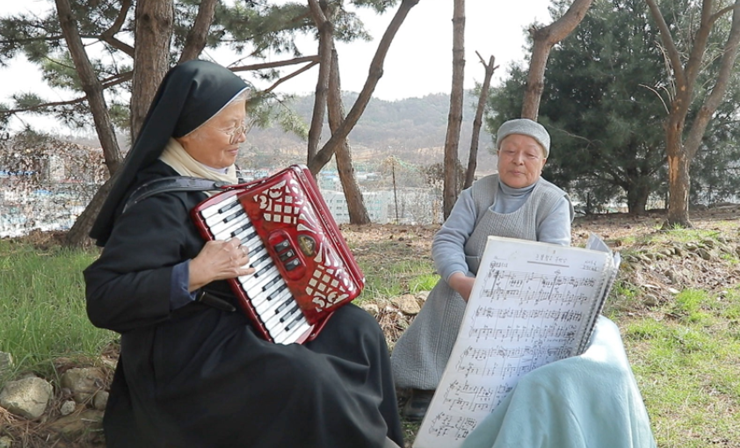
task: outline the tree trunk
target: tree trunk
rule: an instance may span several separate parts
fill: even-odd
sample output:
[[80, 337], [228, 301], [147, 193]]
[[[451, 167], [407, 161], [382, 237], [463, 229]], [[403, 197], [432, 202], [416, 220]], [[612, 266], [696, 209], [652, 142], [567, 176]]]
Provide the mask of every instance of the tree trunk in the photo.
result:
[[475, 173], [477, 166], [477, 157], [480, 134], [486, 103], [490, 86], [490, 81], [497, 66], [494, 66], [495, 61], [495, 57], [491, 56], [488, 65], [480, 55], [476, 52], [484, 67], [485, 71], [484, 81], [481, 86], [481, 90], [472, 129], [470, 153], [464, 182], [463, 189], [469, 188], [475, 179]]
[[[338, 173], [346, 201], [350, 223], [361, 225], [371, 223], [362, 194], [355, 178], [350, 145], [346, 137], [337, 149], [335, 155]], [[341, 96], [341, 85], [338, 60], [336, 49], [332, 49], [331, 67], [327, 103], [329, 125], [332, 132], [340, 126], [344, 116], [344, 109]]]
[[384, 59], [397, 32], [411, 9], [417, 4], [420, 0], [402, 0], [401, 4], [381, 39], [370, 66], [368, 77], [352, 108], [338, 129], [333, 133], [331, 137], [316, 154], [308, 164], [310, 171], [315, 175], [329, 162], [336, 149], [347, 136], [362, 115], [383, 72]]
[[444, 172], [443, 209], [444, 219], [448, 217], [457, 199], [459, 189], [457, 172], [459, 140], [463, 116], [464, 74], [465, 60], [464, 55], [465, 9], [465, 0], [454, 0], [453, 16], [452, 83], [450, 98], [450, 106], [444, 152]]
[[65, 236], [64, 245], [67, 247], [85, 247], [93, 245], [93, 241], [89, 236], [90, 230], [117, 176], [117, 172], [107, 180], [98, 190], [83, 212], [79, 215], [74, 224]]
[[636, 177], [635, 184], [631, 185], [628, 191], [627, 204], [629, 213], [635, 215], [644, 215], [646, 211], [647, 201], [651, 191], [649, 183], [650, 179], [646, 177]]
[[664, 228], [671, 228], [678, 226], [687, 228], [692, 227], [689, 218], [689, 200], [690, 178], [689, 172], [690, 164], [690, 160], [683, 146], [682, 142], [683, 126], [677, 125], [668, 125], [666, 132], [666, 147], [668, 164], [669, 192], [668, 211]]
[[329, 79], [331, 70], [332, 58], [333, 34], [333, 25], [316, 0], [308, 0], [311, 14], [318, 30], [318, 36], [319, 46], [318, 50], [319, 58], [319, 71], [314, 98], [314, 104], [311, 122], [308, 134], [307, 164], [310, 164], [317, 152], [323, 126], [324, 122], [324, 112], [327, 105], [327, 94], [329, 87]]
[[[92, 65], [86, 53], [68, 0], [56, 0], [56, 5], [62, 31], [92, 113], [95, 126], [103, 151], [106, 164], [110, 173], [115, 173], [120, 165], [122, 158], [103, 93], [103, 87], [96, 75]], [[83, 212], [84, 219], [77, 219], [65, 238], [65, 244], [69, 246], [81, 246], [87, 244], [87, 237], [93, 221], [99, 212], [102, 201], [98, 204], [94, 201], [89, 204]]]
[[[688, 59], [677, 48], [669, 28], [655, 0], [646, 0], [651, 14], [659, 27], [663, 47], [672, 70], [675, 87], [675, 97], [671, 103], [666, 126], [666, 150], [668, 163], [669, 187], [668, 213], [664, 227], [678, 226], [691, 227], [689, 219], [690, 165], [701, 143], [702, 138], [711, 119], [725, 95], [734, 66], [740, 44], [740, 0], [715, 12], [712, 0], [703, 0], [699, 27], [691, 32], [693, 40]], [[733, 13], [731, 30], [723, 48], [714, 85], [701, 90], [709, 92], [703, 99], [694, 97], [695, 88], [699, 75], [705, 68], [705, 55], [711, 32], [720, 16], [729, 12]], [[684, 141], [684, 130], [692, 101], [702, 101], [699, 111], [692, 119], [688, 134]]]
[[135, 9], [135, 39], [134, 62], [134, 69], [130, 107], [131, 113], [131, 141], [135, 141], [139, 131], [142, 126], [151, 103], [161, 82], [169, 68], [169, 54], [174, 22], [174, 7], [173, 0], [138, 0]]
[[195, 59], [201, 54], [207, 43], [208, 32], [215, 16], [215, 10], [218, 0], [202, 0], [199, 6], [199, 10], [194, 23], [186, 38], [184, 47], [178, 62], [183, 62]]
[[570, 34], [581, 21], [590, 7], [592, 0], [575, 0], [563, 16], [548, 26], [539, 29], [533, 27], [530, 31], [534, 42], [523, 103], [521, 117], [537, 121], [541, 97], [544, 87], [544, 73], [551, 48]]

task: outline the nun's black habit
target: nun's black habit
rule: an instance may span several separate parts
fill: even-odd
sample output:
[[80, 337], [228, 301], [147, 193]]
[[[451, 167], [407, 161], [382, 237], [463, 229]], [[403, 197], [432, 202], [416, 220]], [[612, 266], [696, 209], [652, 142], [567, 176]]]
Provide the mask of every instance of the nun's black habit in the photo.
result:
[[[267, 342], [257, 335], [242, 312], [225, 312], [195, 302], [171, 311], [172, 267], [197, 255], [204, 244], [189, 216], [190, 209], [206, 197], [200, 192], [172, 192], [152, 196], [121, 213], [122, 205], [133, 190], [144, 182], [178, 173], [158, 159], [170, 136], [181, 137], [205, 122], [247, 86], [242, 80], [225, 68], [200, 60], [177, 65], [165, 76], [139, 136], [90, 234], [104, 249], [99, 259], [85, 270], [88, 314], [94, 325], [121, 333], [121, 355], [114, 378], [103, 423], [108, 447], [198, 447], [316, 447], [341, 448], [382, 447], [387, 436], [403, 446], [384, 335], [371, 315], [351, 304], [340, 308], [315, 340], [304, 345], [279, 345]], [[209, 284], [230, 294], [224, 281]]]

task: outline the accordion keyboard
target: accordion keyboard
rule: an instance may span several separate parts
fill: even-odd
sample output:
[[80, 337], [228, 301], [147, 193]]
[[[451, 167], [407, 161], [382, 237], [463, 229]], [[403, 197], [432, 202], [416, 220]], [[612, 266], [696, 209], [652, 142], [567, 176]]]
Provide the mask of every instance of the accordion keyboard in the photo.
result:
[[304, 316], [297, 302], [290, 292], [286, 283], [280, 274], [273, 261], [238, 200], [236, 195], [199, 212], [207, 225], [215, 240], [227, 240], [237, 237], [249, 251], [250, 267], [256, 268], [253, 275], [238, 277], [238, 284], [249, 299], [254, 311], [275, 343], [289, 344], [297, 341], [311, 326]]

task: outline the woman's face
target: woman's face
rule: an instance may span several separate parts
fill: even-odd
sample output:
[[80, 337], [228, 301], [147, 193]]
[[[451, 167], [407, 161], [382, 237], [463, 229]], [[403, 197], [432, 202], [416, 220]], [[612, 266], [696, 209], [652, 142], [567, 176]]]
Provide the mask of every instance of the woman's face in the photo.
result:
[[529, 186], [533, 184], [539, 179], [546, 160], [544, 156], [544, 150], [534, 138], [525, 135], [517, 134], [511, 134], [502, 141], [498, 153], [498, 166], [499, 176], [502, 182], [508, 186], [514, 188], [521, 188]]
[[199, 162], [210, 167], [220, 169], [226, 168], [234, 164], [238, 155], [240, 144], [246, 141], [246, 128], [244, 124], [246, 117], [246, 102], [242, 100], [232, 102], [200, 127], [183, 137], [177, 139], [189, 155]]

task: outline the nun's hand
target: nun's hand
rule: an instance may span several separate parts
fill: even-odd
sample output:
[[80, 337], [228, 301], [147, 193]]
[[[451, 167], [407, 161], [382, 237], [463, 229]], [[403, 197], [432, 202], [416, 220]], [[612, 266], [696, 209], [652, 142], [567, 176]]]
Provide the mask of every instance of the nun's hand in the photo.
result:
[[189, 265], [189, 291], [194, 291], [216, 280], [223, 280], [253, 274], [256, 270], [249, 266], [249, 255], [246, 247], [242, 246], [239, 239], [234, 238], [226, 241], [208, 241], [198, 255], [192, 259]]

